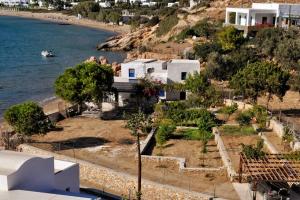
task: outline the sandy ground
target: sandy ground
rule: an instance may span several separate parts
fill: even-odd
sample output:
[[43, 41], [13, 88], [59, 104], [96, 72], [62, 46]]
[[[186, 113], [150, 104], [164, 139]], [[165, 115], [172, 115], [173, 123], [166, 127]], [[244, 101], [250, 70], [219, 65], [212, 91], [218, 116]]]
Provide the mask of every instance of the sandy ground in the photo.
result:
[[[58, 130], [49, 132], [46, 136], [36, 135], [31, 138], [36, 141], [32, 145], [48, 150], [82, 159], [107, 167], [134, 175], [136, 175], [136, 161], [135, 156], [136, 150], [135, 139], [124, 126], [124, 121], [120, 120], [113, 120], [105, 121], [97, 119], [78, 117], [64, 120], [58, 123]], [[178, 166], [172, 165], [163, 167], [154, 162], [143, 162], [143, 177], [149, 180], [172, 185], [194, 191], [203, 192], [212, 194], [215, 188], [218, 196], [229, 199], [238, 199], [238, 198], [229, 180], [225, 171], [214, 173], [202, 172], [204, 173], [179, 173]], [[188, 147], [183, 143], [178, 143], [180, 150], [184, 154], [184, 150], [191, 153], [200, 147], [195, 143], [192, 148]], [[97, 188], [101, 188], [105, 186], [98, 185]], [[178, 145], [176, 144], [171, 148], [174, 148]]]
[[161, 151], [159, 147], [155, 147], [152, 153], [152, 155], [157, 155], [161, 153], [165, 156], [179, 157], [186, 158], [186, 166], [189, 167], [218, 167], [223, 166], [223, 164], [216, 145], [214, 141], [215, 140], [210, 140], [207, 145], [207, 150], [209, 151], [205, 154], [201, 153], [202, 148], [202, 144], [200, 141], [184, 140], [172, 139], [167, 142], [162, 150]]
[[[282, 110], [295, 109], [300, 109], [300, 95], [298, 92], [288, 91], [284, 97], [282, 102], [276, 97], [274, 96], [272, 100], [271, 100], [269, 104], [269, 108], [273, 110], [277, 110], [282, 109]], [[266, 101], [266, 97], [262, 97], [258, 98], [258, 104], [265, 105], [266, 105], [267, 99]]]
[[130, 28], [128, 25], [120, 26], [116, 25], [112, 25], [87, 19], [77, 19], [77, 17], [76, 16], [66, 15], [56, 12], [38, 13], [34, 13], [26, 11], [16, 11], [4, 10], [0, 10], [0, 16], [15, 16], [20, 17], [37, 19], [50, 21], [58, 23], [64, 23], [82, 26], [99, 29], [106, 30], [118, 33], [125, 33], [130, 32]]
[[284, 143], [280, 137], [275, 133], [271, 131], [269, 132], [264, 132], [264, 134], [268, 139], [274, 146], [279, 152], [284, 153], [288, 153], [292, 150], [291, 149], [288, 143]]

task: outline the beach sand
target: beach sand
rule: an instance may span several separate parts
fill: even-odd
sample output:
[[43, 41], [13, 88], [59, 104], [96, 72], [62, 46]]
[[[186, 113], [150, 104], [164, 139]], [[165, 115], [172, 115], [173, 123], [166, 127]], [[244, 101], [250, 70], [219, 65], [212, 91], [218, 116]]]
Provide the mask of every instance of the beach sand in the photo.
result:
[[14, 16], [19, 17], [36, 19], [49, 21], [59, 23], [70, 24], [88, 27], [93, 28], [110, 31], [118, 33], [126, 33], [130, 32], [130, 27], [129, 25], [125, 25], [121, 26], [108, 24], [101, 22], [96, 21], [82, 18], [83, 19], [77, 19], [77, 17], [72, 15], [66, 15], [61, 13], [55, 12], [35, 13], [34, 13], [27, 11], [22, 11], [2, 10], [0, 8], [0, 16]]

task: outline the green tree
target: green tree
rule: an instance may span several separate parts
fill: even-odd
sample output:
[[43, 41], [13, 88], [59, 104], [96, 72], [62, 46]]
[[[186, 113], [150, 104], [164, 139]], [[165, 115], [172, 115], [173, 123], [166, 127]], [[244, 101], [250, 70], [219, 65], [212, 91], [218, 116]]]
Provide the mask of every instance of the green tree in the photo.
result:
[[55, 82], [55, 91], [56, 95], [67, 101], [81, 105], [85, 101], [90, 101], [95, 102], [98, 106], [101, 111], [102, 105], [102, 101], [105, 93], [112, 91], [113, 77], [113, 71], [111, 67], [107, 65], [100, 65], [94, 62], [86, 62], [78, 65], [74, 68], [67, 69], [61, 76], [59, 76]]
[[188, 101], [195, 106], [200, 106], [207, 107], [216, 105], [219, 101], [219, 94], [216, 90], [211, 84], [205, 74], [196, 72], [193, 75], [189, 74], [184, 84], [184, 88], [192, 93], [189, 97]]
[[130, 129], [132, 136], [133, 134], [136, 138], [137, 149], [138, 161], [138, 180], [137, 195], [137, 199], [140, 200], [142, 195], [141, 190], [142, 172], [141, 152], [140, 145], [140, 138], [141, 134], [144, 134], [143, 129], [144, 131], [145, 123], [147, 120], [147, 119], [146, 115], [139, 110], [137, 113], [132, 114], [127, 117], [126, 127], [129, 129]]
[[6, 110], [4, 114], [4, 118], [7, 123], [13, 127], [16, 132], [22, 135], [31, 135], [35, 133], [44, 133], [49, 130], [52, 126], [52, 124], [44, 113], [42, 108], [37, 104], [33, 102], [27, 102], [23, 103], [12, 106]]
[[244, 40], [242, 33], [233, 27], [232, 26], [229, 26], [225, 27], [217, 33], [217, 40], [221, 46], [224, 51], [229, 51], [233, 50], [237, 48], [241, 45]]
[[279, 67], [271, 63], [263, 62], [256, 62], [249, 65], [239, 72], [233, 76], [230, 82], [230, 87], [234, 89], [236, 93], [240, 94], [248, 98], [252, 99], [255, 104], [258, 97], [262, 95], [268, 95], [267, 102], [267, 106], [272, 96], [272, 95], [276, 95], [281, 101], [289, 87], [287, 84], [289, 79], [289, 74], [283, 70]]

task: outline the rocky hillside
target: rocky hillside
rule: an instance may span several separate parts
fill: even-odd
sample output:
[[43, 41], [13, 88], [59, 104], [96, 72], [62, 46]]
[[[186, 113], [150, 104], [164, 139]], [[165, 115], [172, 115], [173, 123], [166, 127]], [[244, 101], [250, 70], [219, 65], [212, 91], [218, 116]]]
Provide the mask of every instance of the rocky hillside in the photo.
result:
[[[223, 21], [225, 17], [225, 8], [228, 6], [238, 7], [241, 6], [246, 7], [250, 7], [252, 2], [266, 2], [266, 0], [212, 0], [209, 6], [203, 7], [197, 7], [191, 10], [185, 9], [180, 10], [177, 15], [178, 23], [174, 26], [166, 33], [158, 37], [156, 31], [159, 25], [151, 27], [141, 28], [136, 30], [129, 33], [116, 36], [109, 39], [104, 43], [98, 45], [97, 48], [99, 50], [119, 50], [132, 51], [128, 54], [130, 59], [137, 58], [137, 57], [142, 58], [156, 57], [157, 59], [170, 58], [176, 58], [180, 55], [176, 52], [170, 53], [165, 54], [164, 49], [161, 49], [161, 52], [153, 52], [148, 50], [154, 48], [158, 44], [167, 42], [173, 37], [177, 35], [185, 29], [194, 25], [199, 21], [206, 18], [213, 21]], [[276, 0], [272, 2], [300, 3], [300, 0]], [[138, 49], [142, 47], [147, 47], [148, 49], [144, 49], [142, 52]]]

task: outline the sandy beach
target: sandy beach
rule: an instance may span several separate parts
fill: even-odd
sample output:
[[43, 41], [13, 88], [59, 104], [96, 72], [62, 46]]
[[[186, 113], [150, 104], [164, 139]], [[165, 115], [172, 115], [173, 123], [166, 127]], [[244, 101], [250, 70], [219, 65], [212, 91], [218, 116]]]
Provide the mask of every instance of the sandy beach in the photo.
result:
[[59, 23], [71, 24], [76, 25], [82, 26], [99, 29], [110, 31], [118, 33], [126, 33], [130, 31], [130, 26], [126, 25], [121, 26], [108, 24], [87, 19], [79, 19], [78, 20], [76, 16], [67, 15], [60, 13], [50, 12], [52, 13], [34, 13], [26, 11], [22, 11], [2, 10], [0, 8], [0, 16], [14, 16], [19, 17], [36, 19], [49, 21]]

